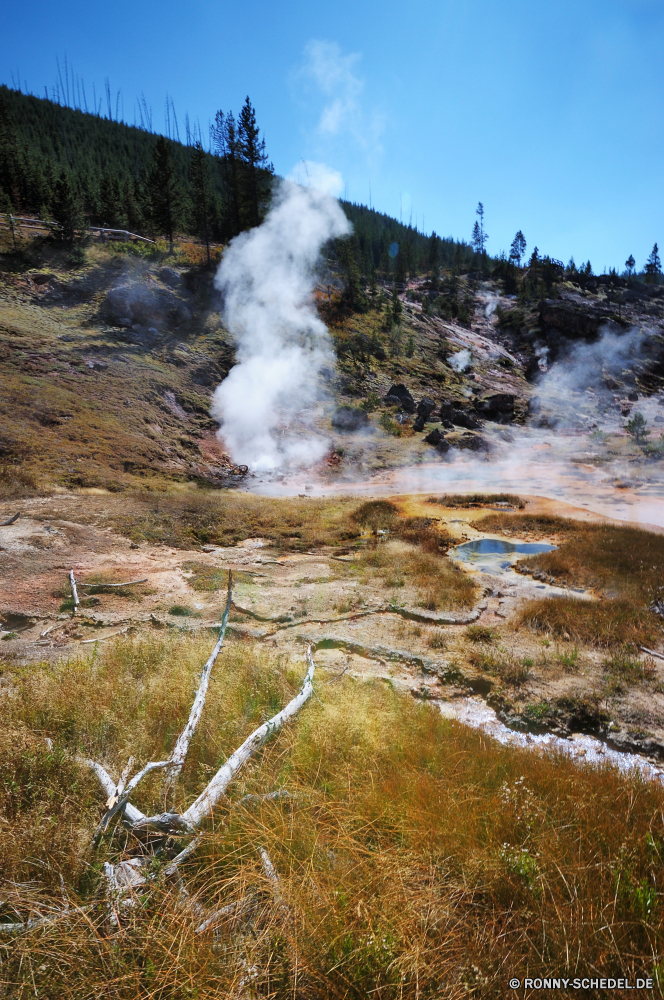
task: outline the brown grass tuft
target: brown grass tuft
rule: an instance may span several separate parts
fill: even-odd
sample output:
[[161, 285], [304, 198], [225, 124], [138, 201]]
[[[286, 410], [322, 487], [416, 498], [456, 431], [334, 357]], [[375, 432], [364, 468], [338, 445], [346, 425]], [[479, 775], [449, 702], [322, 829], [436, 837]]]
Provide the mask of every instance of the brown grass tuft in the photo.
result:
[[527, 626], [537, 631], [546, 632], [569, 641], [579, 642], [602, 647], [656, 643], [662, 639], [662, 628], [655, 615], [629, 599], [609, 599], [601, 601], [593, 601], [564, 597], [553, 597], [527, 602], [519, 617], [519, 624]]

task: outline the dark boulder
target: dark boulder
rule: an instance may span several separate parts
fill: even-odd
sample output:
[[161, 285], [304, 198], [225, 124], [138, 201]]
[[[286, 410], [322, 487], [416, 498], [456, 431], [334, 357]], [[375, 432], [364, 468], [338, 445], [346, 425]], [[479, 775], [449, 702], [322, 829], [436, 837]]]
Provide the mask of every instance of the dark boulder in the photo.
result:
[[349, 406], [338, 406], [331, 418], [332, 426], [339, 431], [350, 433], [365, 429], [368, 427], [369, 422], [367, 413], [361, 409]]
[[171, 288], [175, 288], [181, 285], [182, 279], [180, 273], [172, 267], [164, 266], [159, 269], [157, 273], [161, 280]]
[[398, 397], [401, 406], [406, 412], [411, 414], [416, 412], [416, 408], [414, 400], [411, 394], [404, 384], [398, 383], [392, 385], [389, 390], [386, 398], [394, 397]]
[[[183, 305], [172, 291], [160, 287], [154, 282], [149, 284], [139, 281], [129, 280], [110, 289], [105, 300], [105, 311], [112, 321], [125, 325], [128, 318], [134, 323], [150, 324], [155, 322], [176, 320], [180, 318]], [[191, 314], [187, 311], [189, 318]]]
[[400, 397], [392, 395], [387, 395], [384, 399], [384, 404], [390, 406], [401, 405], [401, 401]]
[[423, 415], [418, 415], [415, 419], [412, 426], [415, 431], [420, 432], [424, 429], [425, 423], [425, 419]]
[[450, 445], [444, 436], [443, 436], [438, 428], [434, 428], [424, 439], [425, 442], [433, 446], [441, 453], [449, 452]]
[[499, 423], [510, 423], [514, 418], [515, 395], [507, 393], [495, 393], [476, 402], [476, 409], [479, 414], [486, 419]]
[[489, 451], [490, 447], [489, 442], [478, 434], [464, 433], [459, 435], [452, 443], [458, 448], [462, 449], [466, 449], [474, 451]]
[[635, 391], [630, 391], [627, 395], [627, 399], [632, 402], [634, 402], [638, 401], [639, 397], [637, 392]]
[[439, 428], [434, 428], [424, 439], [425, 442], [435, 446], [438, 444], [443, 437]]
[[441, 405], [440, 414], [440, 420], [446, 427], [450, 424], [466, 428], [472, 430], [478, 429], [481, 425], [472, 415], [461, 409], [456, 407], [450, 402], [445, 402]]
[[431, 398], [424, 396], [417, 405], [417, 410], [418, 418], [421, 417], [424, 422], [428, 421], [431, 413], [435, 407], [435, 403]]

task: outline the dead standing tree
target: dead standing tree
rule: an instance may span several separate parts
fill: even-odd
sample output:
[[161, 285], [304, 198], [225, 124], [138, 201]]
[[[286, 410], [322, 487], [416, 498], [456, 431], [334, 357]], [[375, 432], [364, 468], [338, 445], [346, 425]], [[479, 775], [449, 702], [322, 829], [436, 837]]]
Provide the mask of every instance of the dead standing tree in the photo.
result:
[[[79, 756], [75, 760], [94, 771], [107, 798], [106, 808], [91, 843], [96, 850], [114, 826], [133, 834], [134, 855], [116, 865], [104, 861], [104, 874], [111, 926], [119, 926], [123, 909], [135, 905], [134, 891], [141, 885], [143, 893], [153, 876], [149, 871], [153, 857], [158, 853], [170, 862], [164, 870], [165, 876], [176, 879], [180, 903], [189, 910], [196, 923], [196, 932], [200, 933], [227, 916], [228, 907], [209, 912], [192, 898], [180, 878], [178, 866], [195, 851], [203, 839], [202, 826], [212, 815], [235, 775], [267, 740], [307, 702], [313, 692], [314, 663], [310, 645], [306, 654], [308, 669], [298, 694], [279, 712], [253, 732], [222, 765], [195, 801], [182, 813], [168, 811], [148, 817], [130, 801], [131, 795], [146, 776], [156, 770], [165, 771], [164, 793], [168, 801], [184, 764], [191, 741], [203, 712], [212, 668], [222, 647], [232, 601], [232, 575], [229, 571], [227, 598], [218, 639], [203, 669], [187, 722], [167, 760], [149, 762], [130, 778], [134, 761], [131, 757], [116, 783], [100, 762]], [[21, 923], [0, 924], [0, 934], [16, 934], [66, 917], [71, 910], [66, 906], [55, 916], [41, 917]], [[261, 848], [259, 852], [261, 863], [275, 892], [279, 896], [279, 878], [265, 850]], [[190, 843], [182, 849], [182, 836], [191, 838]], [[279, 793], [269, 793], [268, 798], [275, 798]]]

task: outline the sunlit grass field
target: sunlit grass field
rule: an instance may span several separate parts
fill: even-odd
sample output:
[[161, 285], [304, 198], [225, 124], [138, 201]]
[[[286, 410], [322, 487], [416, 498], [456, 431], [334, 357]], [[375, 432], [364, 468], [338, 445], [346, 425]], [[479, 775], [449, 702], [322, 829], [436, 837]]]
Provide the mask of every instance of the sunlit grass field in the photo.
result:
[[[658, 975], [664, 924], [661, 875], [664, 846], [664, 789], [603, 769], [578, 766], [563, 758], [505, 748], [383, 684], [331, 677], [320, 669], [315, 682], [317, 695], [240, 775], [209, 825], [202, 845], [180, 871], [196, 900], [213, 908], [241, 901], [252, 906], [250, 922], [222, 921], [201, 935], [157, 856], [152, 883], [114, 929], [107, 921], [101, 861], [120, 859], [129, 846], [123, 834], [92, 851], [90, 844], [105, 798], [91, 773], [72, 758], [76, 751], [104, 762], [116, 777], [131, 754], [139, 764], [167, 753], [186, 717], [201, 663], [209, 651], [204, 638], [124, 639], [91, 660], [69, 660], [57, 666], [4, 667], [1, 753], [3, 920], [26, 919], [69, 901], [70, 913], [2, 944], [0, 974], [8, 997], [120, 998], [194, 996], [410, 997], [505, 996], [509, 976], [568, 975]], [[293, 696], [305, 671], [304, 661], [280, 659], [239, 643], [223, 651], [174, 802], [164, 801], [159, 777], [144, 783], [134, 801], [149, 814], [170, 806], [181, 809], [199, 793], [213, 771], [252, 730]], [[242, 796], [279, 789], [291, 794], [279, 802], [239, 805]], [[281, 881], [277, 897], [260, 866], [259, 849], [266, 848]]]

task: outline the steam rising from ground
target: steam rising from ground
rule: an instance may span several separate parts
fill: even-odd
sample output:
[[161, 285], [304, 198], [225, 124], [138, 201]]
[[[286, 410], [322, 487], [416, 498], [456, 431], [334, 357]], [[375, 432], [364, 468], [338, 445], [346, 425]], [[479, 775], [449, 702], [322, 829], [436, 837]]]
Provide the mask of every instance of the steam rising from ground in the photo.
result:
[[262, 225], [235, 238], [223, 258], [214, 282], [224, 295], [223, 319], [236, 343], [237, 364], [214, 393], [211, 412], [220, 423], [220, 434], [234, 461], [260, 471], [315, 462], [325, 453], [329, 443], [312, 429], [311, 421], [320, 398], [318, 376], [323, 364], [335, 365], [327, 329], [316, 313], [313, 297], [315, 270], [321, 248], [327, 240], [347, 234], [351, 227], [338, 202], [327, 193], [283, 180], [274, 194], [272, 206]]

